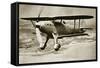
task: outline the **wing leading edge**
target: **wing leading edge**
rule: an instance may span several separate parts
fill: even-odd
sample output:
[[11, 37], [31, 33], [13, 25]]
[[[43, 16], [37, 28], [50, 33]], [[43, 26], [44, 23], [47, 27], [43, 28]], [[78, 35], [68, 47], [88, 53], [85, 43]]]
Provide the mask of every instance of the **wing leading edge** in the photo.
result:
[[93, 16], [87, 15], [78, 15], [74, 16], [62, 16], [50, 17], [38, 17], [40, 18], [36, 17], [32, 17], [26, 18], [21, 18], [21, 19], [25, 20], [29, 20], [38, 21], [36, 20], [40, 21], [44, 21], [55, 20], [59, 20], [61, 19], [65, 20], [69, 20], [82, 19], [89, 19], [93, 18]]

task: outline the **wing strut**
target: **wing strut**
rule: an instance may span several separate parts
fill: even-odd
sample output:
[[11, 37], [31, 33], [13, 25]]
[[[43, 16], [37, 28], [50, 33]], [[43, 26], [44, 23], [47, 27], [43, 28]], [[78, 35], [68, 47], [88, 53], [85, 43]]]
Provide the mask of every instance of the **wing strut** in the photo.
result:
[[79, 20], [79, 30], [80, 28], [80, 18]]
[[75, 31], [76, 20], [74, 18], [74, 29]]
[[31, 19], [30, 21], [32, 22], [33, 28], [37, 26], [35, 24]]

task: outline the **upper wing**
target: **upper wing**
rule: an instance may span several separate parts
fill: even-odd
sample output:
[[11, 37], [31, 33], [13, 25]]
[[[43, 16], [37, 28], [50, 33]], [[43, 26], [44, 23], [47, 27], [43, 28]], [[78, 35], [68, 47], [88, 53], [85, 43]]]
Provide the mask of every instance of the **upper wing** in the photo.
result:
[[36, 17], [30, 17], [28, 18], [20, 18], [24, 20], [29, 20], [38, 21], [36, 20], [41, 21], [47, 21], [55, 19], [52, 17], [38, 17], [40, 18]]
[[57, 20], [61, 20], [61, 19], [65, 20], [69, 20], [82, 19], [89, 19], [93, 18], [93, 16], [85, 15], [78, 15], [74, 16], [62, 16], [50, 17], [35, 17], [23, 18], [20, 19], [29, 20], [38, 21], [36, 20], [40, 21], [44, 21]]
[[74, 16], [59, 16], [55, 17], [54, 16], [55, 20], [60, 19], [68, 20], [81, 19], [89, 19], [93, 18], [93, 16], [85, 15], [78, 15]]

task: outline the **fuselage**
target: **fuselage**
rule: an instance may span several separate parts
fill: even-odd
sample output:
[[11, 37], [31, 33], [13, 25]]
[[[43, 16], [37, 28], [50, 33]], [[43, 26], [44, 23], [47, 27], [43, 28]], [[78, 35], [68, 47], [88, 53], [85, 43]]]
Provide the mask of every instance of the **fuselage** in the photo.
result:
[[66, 23], [63, 21], [62, 23], [60, 22], [54, 21], [56, 22], [48, 21], [42, 21], [38, 22], [40, 24], [40, 28], [38, 28], [42, 31], [41, 32], [48, 34], [46, 35], [52, 36], [52, 33], [57, 33], [59, 35], [65, 35], [77, 33], [83, 33], [84, 31], [80, 28], [74, 28], [74, 25], [70, 25]]

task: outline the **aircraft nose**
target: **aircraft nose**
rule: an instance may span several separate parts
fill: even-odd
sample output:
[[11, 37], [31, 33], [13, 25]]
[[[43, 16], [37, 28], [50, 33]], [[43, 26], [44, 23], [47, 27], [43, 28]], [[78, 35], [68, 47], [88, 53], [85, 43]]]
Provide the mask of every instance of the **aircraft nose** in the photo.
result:
[[39, 28], [40, 26], [40, 24], [38, 23], [36, 23], [36, 27]]

